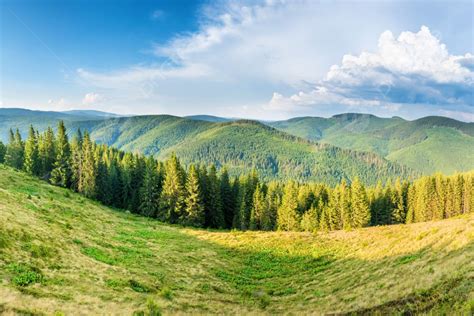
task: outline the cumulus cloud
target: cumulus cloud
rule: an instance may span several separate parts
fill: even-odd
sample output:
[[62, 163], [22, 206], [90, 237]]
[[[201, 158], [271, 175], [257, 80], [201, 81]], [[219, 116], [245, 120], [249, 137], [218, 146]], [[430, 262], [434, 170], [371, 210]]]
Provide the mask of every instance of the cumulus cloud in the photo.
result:
[[[153, 63], [133, 65], [108, 72], [100, 72], [89, 69], [77, 69], [77, 76], [92, 89], [110, 90], [114, 104], [140, 104], [142, 113], [169, 109], [173, 114], [201, 112], [239, 116], [242, 108], [248, 116], [268, 119], [283, 115], [320, 115], [348, 111], [365, 111], [382, 114], [391, 113], [398, 115], [410, 104], [412, 108], [431, 105], [433, 110], [422, 113], [440, 113], [439, 108], [459, 106], [456, 110], [469, 113], [472, 109], [474, 55], [453, 55], [425, 26], [418, 32], [403, 32], [397, 37], [385, 29], [404, 30], [406, 24], [413, 28], [412, 14], [425, 4], [403, 5], [387, 2], [363, 2], [277, 1], [252, 2], [238, 1], [212, 3], [204, 7], [199, 17], [200, 25], [196, 31], [178, 34], [166, 42], [153, 44], [152, 53], [157, 59]], [[360, 54], [343, 54], [366, 51]]]
[[[391, 31], [386, 31], [381, 34], [378, 43], [378, 49], [375, 53], [364, 52], [357, 56], [351, 55], [344, 55], [341, 64], [333, 65], [322, 80], [312, 90], [295, 94], [288, 97], [275, 93], [267, 106], [270, 109], [281, 109], [289, 111], [297, 110], [302, 107], [307, 107], [330, 104], [345, 105], [349, 109], [365, 109], [373, 107], [381, 107], [385, 110], [399, 111], [402, 106], [422, 105], [436, 107], [463, 107], [472, 110], [473, 105], [474, 74], [473, 70], [474, 56], [470, 53], [460, 56], [450, 55], [445, 45], [432, 35], [428, 27], [422, 26], [418, 33], [402, 32], [396, 39]], [[454, 111], [444, 111], [448, 114]]]

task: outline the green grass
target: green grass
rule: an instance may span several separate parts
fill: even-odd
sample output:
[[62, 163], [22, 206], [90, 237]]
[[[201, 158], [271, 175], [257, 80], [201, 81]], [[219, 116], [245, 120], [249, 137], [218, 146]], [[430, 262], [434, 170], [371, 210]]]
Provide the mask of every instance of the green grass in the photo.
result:
[[0, 313], [47, 314], [88, 314], [153, 315], [183, 313], [208, 314], [314, 314], [333, 313], [374, 314], [472, 312], [474, 295], [474, 215], [433, 222], [314, 234], [304, 233], [214, 231], [182, 228], [108, 208], [63, 189], [55, 187], [0, 165], [0, 291]]

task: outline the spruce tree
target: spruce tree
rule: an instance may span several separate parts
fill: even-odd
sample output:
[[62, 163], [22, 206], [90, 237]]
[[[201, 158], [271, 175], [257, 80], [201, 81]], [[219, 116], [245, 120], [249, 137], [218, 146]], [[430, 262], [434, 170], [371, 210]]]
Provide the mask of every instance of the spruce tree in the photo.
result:
[[369, 208], [367, 195], [364, 187], [357, 177], [351, 184], [351, 198], [352, 220], [353, 224], [355, 228], [365, 227], [369, 225], [370, 223], [371, 216]]
[[220, 191], [222, 210], [224, 215], [225, 225], [226, 228], [231, 228], [235, 210], [235, 198], [233, 194], [231, 185], [228, 172], [226, 168], [223, 168], [221, 172], [220, 179], [219, 178], [220, 186]]
[[53, 169], [54, 163], [56, 159], [55, 142], [55, 136], [52, 128], [49, 126], [40, 138], [39, 145], [39, 152], [41, 163], [41, 176], [49, 180], [49, 178]]
[[146, 166], [144, 179], [140, 191], [140, 205], [139, 210], [140, 214], [150, 217], [156, 217], [158, 213], [159, 209], [159, 199], [161, 192], [161, 182], [160, 175], [158, 172], [158, 168], [157, 163], [153, 157], [149, 157], [146, 161]]
[[263, 217], [265, 214], [266, 205], [265, 204], [265, 194], [263, 184], [259, 183], [256, 188], [254, 192], [253, 199], [251, 214], [250, 216], [249, 229], [254, 230], [259, 230], [263, 228], [264, 221]]
[[199, 180], [199, 176], [196, 167], [193, 165], [191, 165], [187, 176], [186, 185], [185, 211], [182, 216], [181, 221], [183, 224], [198, 227], [203, 227], [205, 223], [205, 219], [204, 206], [202, 202], [202, 195], [200, 189]]
[[219, 181], [217, 175], [216, 167], [213, 165], [210, 166], [208, 178], [209, 190], [209, 215], [208, 222], [210, 227], [217, 228], [225, 228], [225, 222], [224, 215], [222, 209], [221, 199], [220, 192], [220, 186]]
[[32, 125], [31, 125], [29, 130], [29, 134], [25, 145], [24, 162], [23, 167], [26, 173], [33, 175], [40, 175], [40, 163], [38, 145], [37, 135]]
[[70, 148], [65, 126], [63, 121], [58, 122], [58, 129], [57, 133], [55, 151], [56, 149], [56, 157], [50, 179], [51, 183], [58, 186], [65, 187], [69, 187], [70, 183], [71, 172], [70, 167]]
[[21, 170], [23, 166], [24, 146], [18, 128], [15, 133], [10, 129], [9, 134], [9, 144], [8, 144], [5, 156], [5, 164], [17, 169]]
[[70, 148], [71, 152], [70, 158], [71, 178], [71, 188], [76, 191], [78, 190], [79, 184], [82, 172], [82, 147], [83, 137], [82, 133], [80, 129], [78, 129], [76, 134], [73, 138], [71, 142]]
[[264, 213], [262, 217], [262, 221], [261, 225], [263, 230], [274, 230], [276, 226], [277, 211], [279, 206], [281, 203], [281, 190], [279, 184], [276, 182], [272, 182], [268, 184], [267, 193], [265, 199], [265, 204]]
[[166, 161], [165, 174], [160, 200], [160, 211], [158, 217], [162, 220], [175, 224], [182, 213], [184, 206], [185, 190], [184, 173], [179, 161], [174, 152], [171, 157]]
[[82, 164], [81, 177], [79, 181], [79, 192], [83, 193], [87, 197], [94, 198], [96, 194], [96, 178], [97, 174], [96, 165], [94, 158], [94, 147], [92, 142], [91, 142], [89, 134], [85, 132], [82, 144], [82, 148], [83, 160]]
[[298, 188], [295, 182], [289, 181], [285, 187], [281, 205], [278, 209], [277, 218], [277, 229], [285, 231], [295, 231], [299, 229], [298, 206], [297, 196], [298, 192]]

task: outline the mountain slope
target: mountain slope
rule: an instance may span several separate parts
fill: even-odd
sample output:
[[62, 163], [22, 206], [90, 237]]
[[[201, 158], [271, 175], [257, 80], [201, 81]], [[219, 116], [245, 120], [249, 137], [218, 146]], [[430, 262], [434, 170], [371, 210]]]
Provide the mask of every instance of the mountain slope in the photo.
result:
[[368, 228], [348, 232], [342, 231], [327, 233], [235, 232], [197, 230], [168, 225], [108, 208], [62, 188], [55, 187], [0, 165], [0, 310], [2, 314], [99, 314], [130, 315], [134, 312], [160, 308], [165, 314], [210, 314], [277, 314], [282, 313], [305, 314], [347, 313], [360, 314], [371, 312], [380, 314], [447, 313], [470, 314], [474, 305], [474, 215], [435, 222]]
[[361, 151], [367, 151], [376, 153], [392, 161], [406, 165], [411, 168], [426, 173], [431, 173], [438, 171], [450, 174], [456, 171], [466, 171], [474, 168], [474, 123], [465, 123], [443, 117], [427, 117], [412, 121], [406, 121], [400, 118], [380, 118], [372, 115], [348, 113], [334, 116], [330, 118], [305, 117], [270, 123], [273, 127], [291, 134], [311, 140], [315, 140], [331, 144], [335, 146]]
[[194, 163], [214, 163], [219, 167], [226, 166], [232, 175], [239, 175], [256, 168], [264, 179], [288, 179], [322, 181], [332, 184], [338, 183], [342, 179], [352, 179], [357, 176], [367, 183], [373, 184], [378, 180], [398, 177], [409, 177], [413, 175], [411, 171], [389, 162], [373, 154], [361, 153], [341, 149], [328, 145], [318, 145], [276, 130], [258, 122], [245, 120], [223, 123], [214, 123], [163, 115], [159, 116], [145, 116], [107, 120], [91, 128], [91, 135], [94, 140], [128, 151], [142, 153], [163, 159], [175, 152], [185, 164]]

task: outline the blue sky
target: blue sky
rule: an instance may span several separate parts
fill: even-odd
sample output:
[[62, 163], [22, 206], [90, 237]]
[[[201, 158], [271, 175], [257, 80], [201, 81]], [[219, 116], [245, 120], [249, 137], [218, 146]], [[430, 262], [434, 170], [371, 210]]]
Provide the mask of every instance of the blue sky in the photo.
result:
[[328, 116], [342, 112], [363, 112], [386, 116], [400, 116], [411, 119], [428, 115], [443, 115], [467, 121], [474, 121], [473, 1], [381, 1], [281, 1], [277, 0], [217, 2], [199, 1], [85, 1], [2, 0], [1, 5], [0, 107], [22, 107], [45, 110], [95, 109], [126, 114], [170, 114], [181, 115], [200, 114], [267, 119], [282, 119], [301, 115]]

